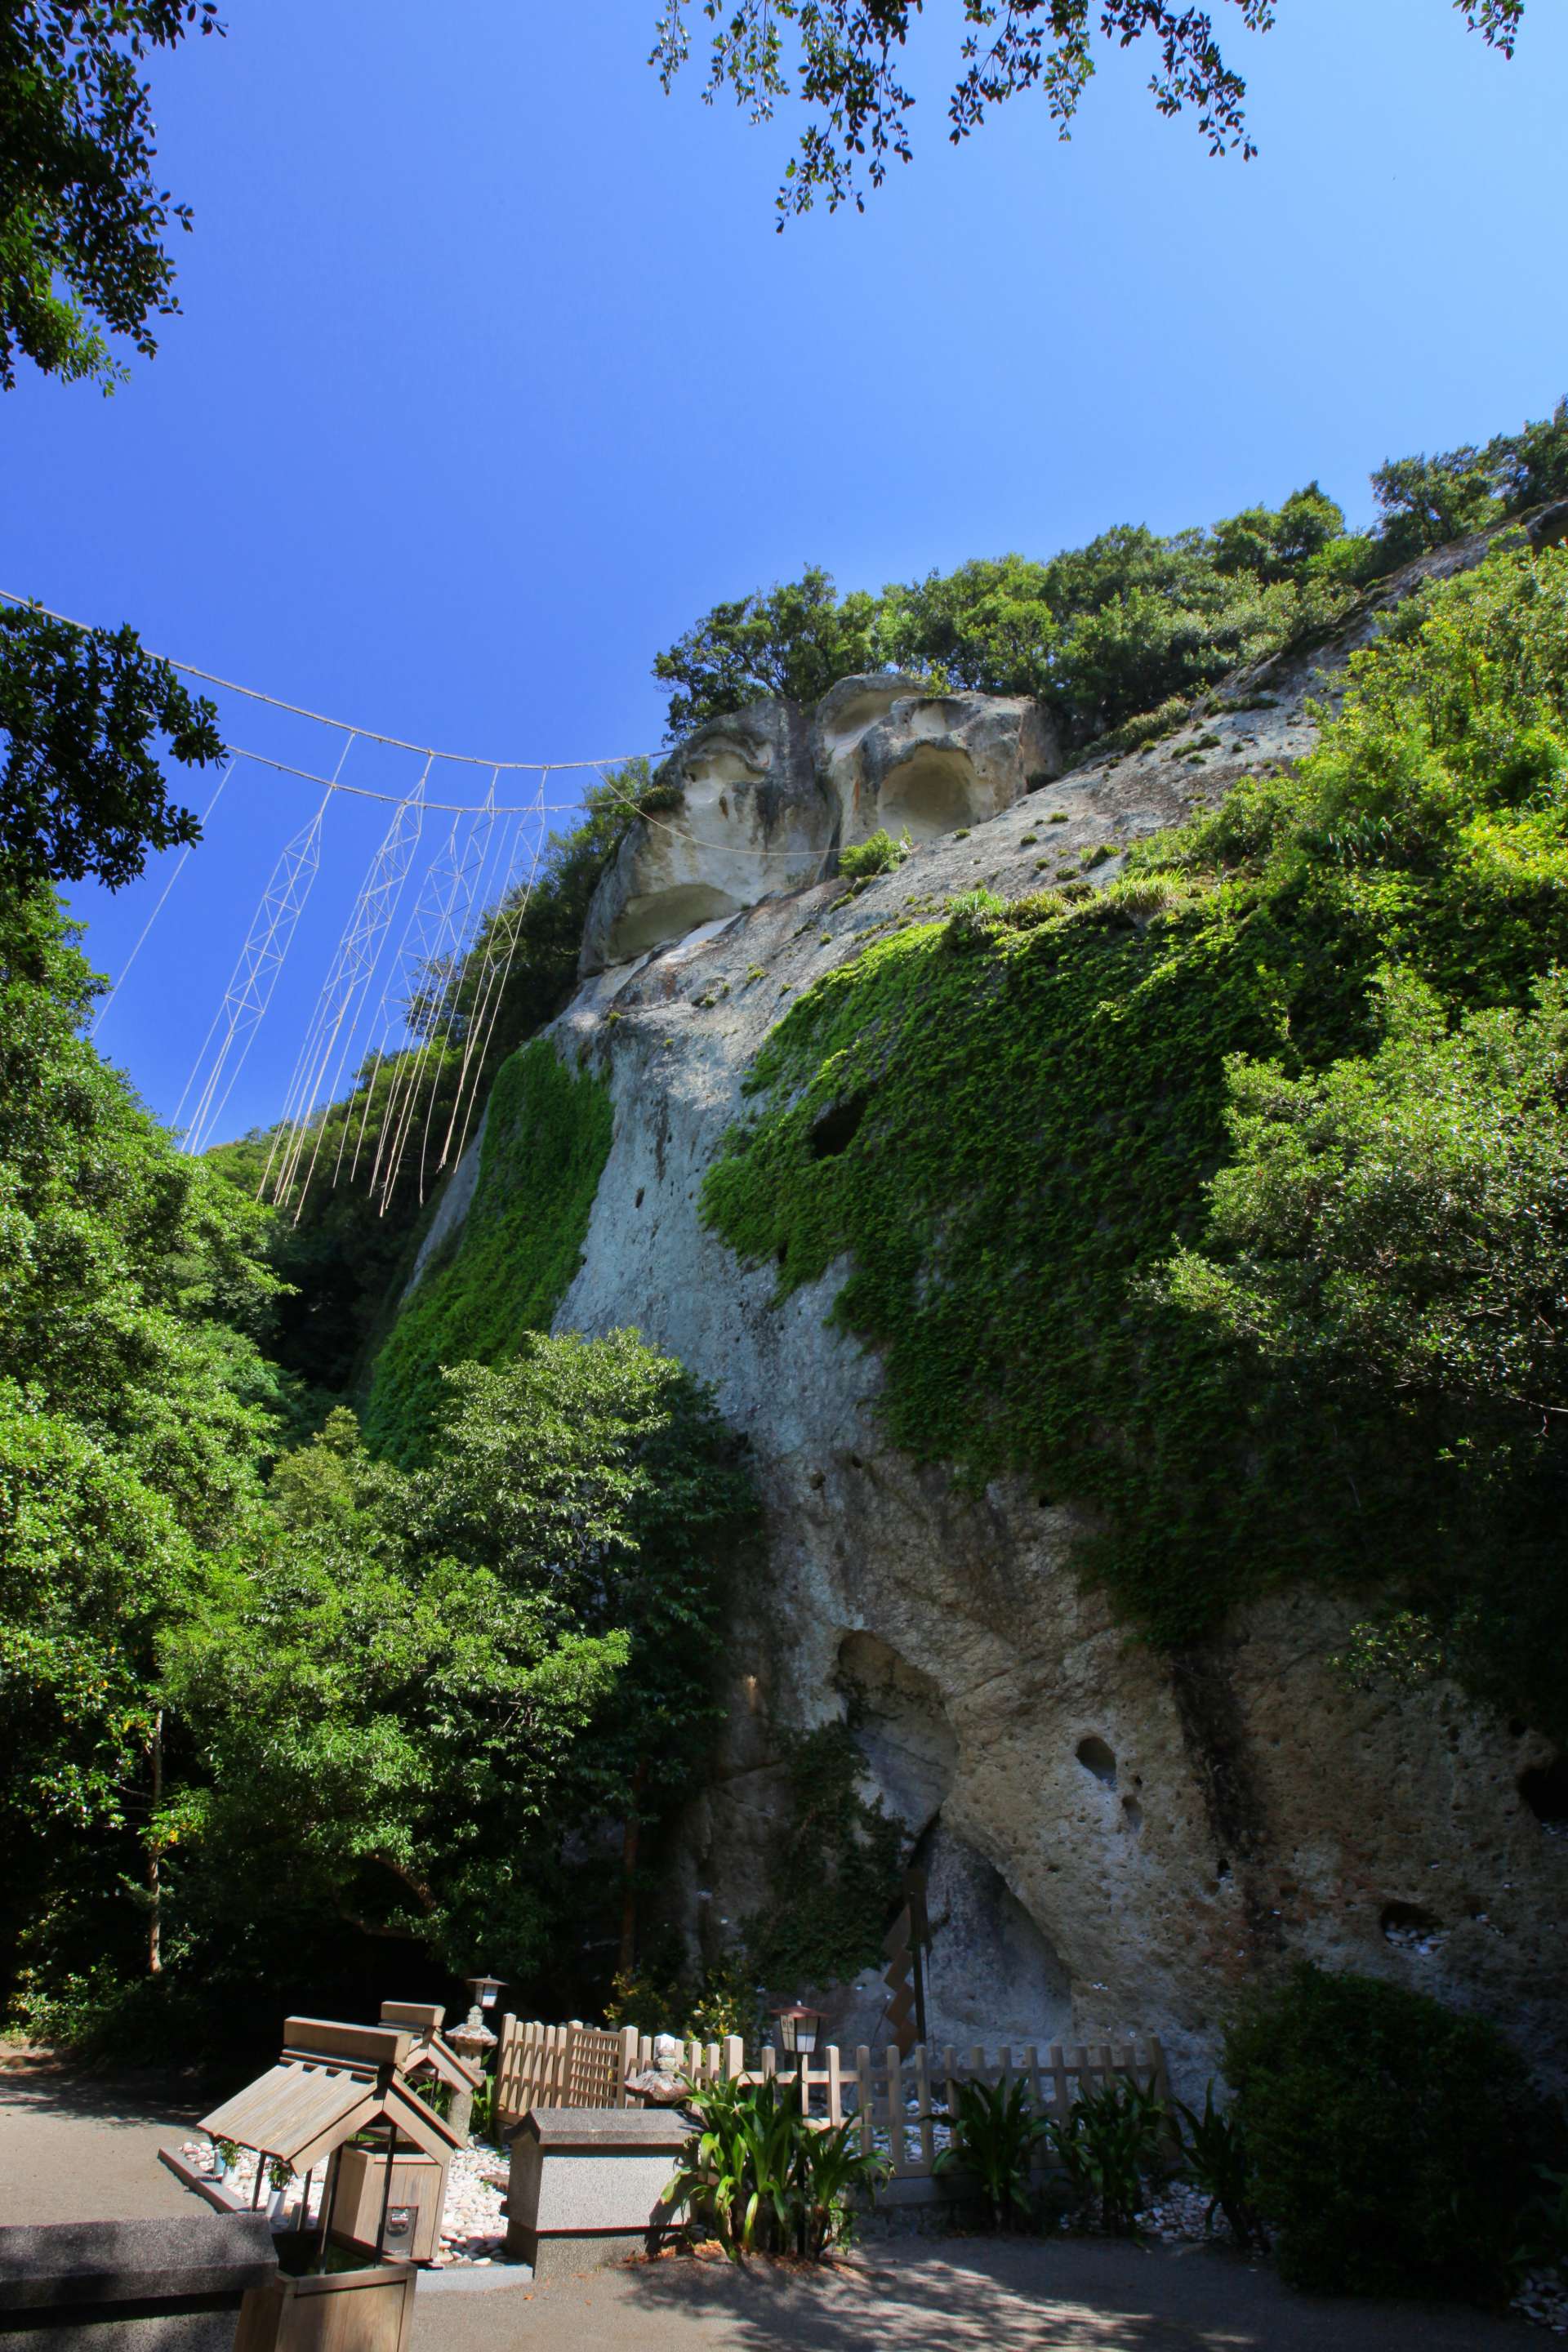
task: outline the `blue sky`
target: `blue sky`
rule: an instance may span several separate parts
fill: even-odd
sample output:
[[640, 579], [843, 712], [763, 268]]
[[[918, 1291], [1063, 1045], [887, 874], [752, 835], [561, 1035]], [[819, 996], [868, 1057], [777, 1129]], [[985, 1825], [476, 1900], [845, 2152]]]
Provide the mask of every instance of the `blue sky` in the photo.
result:
[[[655, 0], [546, 6], [542, 0], [230, 0], [228, 39], [195, 44], [156, 72], [163, 175], [197, 217], [178, 247], [184, 311], [114, 398], [28, 382], [3, 402], [10, 447], [1, 584], [90, 621], [132, 620], [157, 650], [384, 732], [500, 759], [567, 761], [656, 746], [663, 722], [650, 657], [712, 602], [821, 562], [848, 588], [1014, 548], [1042, 556], [1121, 520], [1174, 529], [1319, 478], [1357, 516], [1381, 458], [1485, 435], [1545, 413], [1568, 384], [1560, 227], [1568, 212], [1568, 12], [1531, 0], [1514, 64], [1486, 52], [1443, 0], [1285, 0], [1268, 39], [1237, 37], [1260, 157], [1210, 163], [1190, 121], [1160, 121], [1131, 58], [1102, 73], [1066, 147], [1027, 100], [954, 152], [917, 52], [917, 154], [861, 215], [818, 214], [774, 235], [772, 195], [791, 135], [700, 104], [696, 80], [667, 100], [646, 64]], [[100, 1040], [164, 1116], [172, 1113], [268, 867], [313, 796], [256, 768], [241, 771], [107, 1021]], [[370, 803], [338, 817], [284, 977], [224, 1123], [229, 1132], [273, 1115], [376, 824]], [[95, 961], [115, 971], [165, 878], [157, 869], [117, 898], [80, 892]], [[310, 767], [325, 753], [311, 730], [224, 707], [232, 735]], [[921, 50], [944, 56], [957, 0], [932, 0]]]

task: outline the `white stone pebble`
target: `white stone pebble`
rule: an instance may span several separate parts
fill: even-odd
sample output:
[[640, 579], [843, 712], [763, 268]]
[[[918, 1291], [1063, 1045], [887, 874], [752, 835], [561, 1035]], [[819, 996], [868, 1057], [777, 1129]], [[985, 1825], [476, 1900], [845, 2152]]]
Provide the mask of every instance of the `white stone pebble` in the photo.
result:
[[[501, 2150], [477, 2141], [471, 2147], [456, 2152], [451, 2160], [437, 2255], [432, 2268], [487, 2264], [502, 2255], [507, 2222], [502, 2210], [507, 2158]], [[257, 2158], [251, 2151], [241, 2151], [233, 2166], [220, 2177], [245, 2205], [250, 2202], [255, 2188]], [[186, 2140], [181, 2152], [207, 2178], [217, 2177], [216, 2152], [208, 2141]], [[319, 2223], [322, 2179], [318, 2172], [310, 2195], [310, 2224]], [[286, 2190], [290, 2225], [299, 2227], [298, 2183], [292, 2180]], [[267, 2209], [269, 2192], [264, 2189], [260, 2206]]]

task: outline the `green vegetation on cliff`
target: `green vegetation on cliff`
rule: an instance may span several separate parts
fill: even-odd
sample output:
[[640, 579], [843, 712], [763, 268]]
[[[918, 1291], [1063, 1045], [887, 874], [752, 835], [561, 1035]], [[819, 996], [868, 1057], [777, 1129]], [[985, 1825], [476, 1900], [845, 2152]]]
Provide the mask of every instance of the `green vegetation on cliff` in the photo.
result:
[[458, 1362], [497, 1364], [516, 1352], [529, 1333], [546, 1330], [579, 1265], [592, 1206], [611, 1142], [612, 1115], [607, 1088], [591, 1072], [568, 1073], [550, 1043], [539, 1039], [512, 1055], [499, 1073], [489, 1104], [476, 1192], [451, 1244], [426, 1269], [378, 1356], [365, 1421], [366, 1437], [377, 1450], [400, 1462], [424, 1458], [443, 1393], [442, 1369]]
[[[1559, 964], [1568, 959], [1568, 553], [1500, 551], [1479, 570], [1414, 599], [1357, 665], [1350, 703], [1296, 774], [1244, 783], [1215, 815], [1141, 849], [1105, 893], [983, 908], [874, 944], [803, 996], [764, 1046], [748, 1083], [757, 1108], [708, 1175], [704, 1213], [741, 1253], [778, 1264], [781, 1293], [851, 1259], [834, 1318], [885, 1352], [889, 1435], [921, 1460], [951, 1460], [973, 1485], [1011, 1469], [1090, 1511], [1089, 1559], [1131, 1618], [1165, 1643], [1198, 1635], [1236, 1599], [1293, 1574], [1330, 1579], [1410, 1603], [1440, 1657], [1546, 1728], [1562, 1729], [1568, 1604], [1557, 1557], [1563, 1499], [1568, 1156], [1556, 1136], [1568, 1071]], [[1365, 1214], [1346, 1214], [1345, 1185], [1361, 1188]]]

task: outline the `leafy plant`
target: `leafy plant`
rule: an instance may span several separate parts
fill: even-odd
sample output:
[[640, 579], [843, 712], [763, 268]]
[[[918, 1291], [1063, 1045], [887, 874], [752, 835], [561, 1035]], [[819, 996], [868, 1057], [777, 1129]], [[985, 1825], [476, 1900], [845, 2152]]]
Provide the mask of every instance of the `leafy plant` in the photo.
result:
[[952, 2137], [935, 2159], [934, 2171], [963, 2170], [975, 2176], [994, 2228], [1006, 2228], [1017, 2218], [1027, 2220], [1032, 2212], [1031, 2158], [1050, 2127], [1029, 2104], [1026, 2084], [1017, 2078], [1009, 2084], [967, 2081], [957, 2084], [956, 2105], [946, 2113]]
[[912, 844], [907, 832], [895, 840], [885, 829], [878, 829], [862, 843], [843, 847], [838, 854], [839, 872], [847, 879], [860, 880], [896, 869], [909, 854]]
[[970, 950], [985, 942], [996, 923], [1006, 915], [1006, 902], [992, 891], [983, 887], [958, 894], [950, 900], [944, 935], [946, 945], [956, 950]]
[[1502, 2293], [1530, 2183], [1535, 2118], [1522, 2063], [1495, 2027], [1395, 1984], [1300, 1965], [1285, 1980], [1246, 2001], [1226, 2041], [1225, 2071], [1235, 2090], [1234, 2111], [1256, 2167], [1258, 2205], [1273, 2226], [1281, 2276], [1308, 2293], [1433, 2294], [1487, 2304]]
[[1237, 2242], [1244, 2247], [1268, 2248], [1268, 2232], [1257, 2206], [1258, 2177], [1240, 2121], [1234, 2110], [1215, 2108], [1212, 2081], [1207, 2086], [1202, 2115], [1182, 2102], [1173, 2103], [1181, 2141], [1181, 2159], [1184, 2177], [1209, 2200], [1205, 2226], [1212, 2229], [1216, 2210], [1222, 2212]]
[[1511, 2261], [1515, 2271], [1555, 2270], [1561, 2279], [1568, 2282], [1568, 2174], [1542, 2164], [1536, 2170], [1543, 2188], [1527, 2204], [1521, 2220], [1524, 2232]]
[[1167, 2141], [1170, 2125], [1169, 2112], [1154, 2089], [1122, 2076], [1075, 2097], [1066, 2119], [1047, 2125], [1050, 2144], [1078, 2195], [1097, 2204], [1101, 2225], [1115, 2236], [1133, 2233], [1143, 2196], [1144, 2175], [1156, 2164]]
[[816, 2126], [804, 2113], [799, 2084], [769, 2078], [760, 2083], [717, 2082], [694, 2095], [689, 2104], [697, 2128], [683, 2151], [680, 2169], [665, 2192], [666, 2200], [689, 2203], [696, 2219], [710, 2221], [729, 2258], [739, 2263], [753, 2251], [793, 2252], [811, 2261], [821, 2261], [831, 2244], [844, 2242], [853, 2231], [854, 2200], [859, 2193], [872, 2196], [889, 2168], [886, 2158], [859, 2151], [853, 2143], [861, 2127], [855, 2117], [837, 2126]]

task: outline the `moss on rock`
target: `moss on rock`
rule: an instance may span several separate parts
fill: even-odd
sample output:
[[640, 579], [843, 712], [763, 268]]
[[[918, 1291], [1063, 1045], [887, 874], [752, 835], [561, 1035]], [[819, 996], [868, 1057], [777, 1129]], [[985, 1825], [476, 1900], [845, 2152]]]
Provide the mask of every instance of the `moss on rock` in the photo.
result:
[[376, 1451], [405, 1464], [421, 1459], [443, 1391], [442, 1368], [461, 1361], [498, 1364], [515, 1352], [524, 1333], [547, 1330], [579, 1265], [593, 1203], [610, 1147], [613, 1114], [607, 1087], [589, 1071], [570, 1074], [549, 1042], [541, 1038], [519, 1051], [501, 1066], [489, 1108], [476, 1192], [448, 1253], [427, 1268], [378, 1356], [364, 1420], [365, 1438]]

